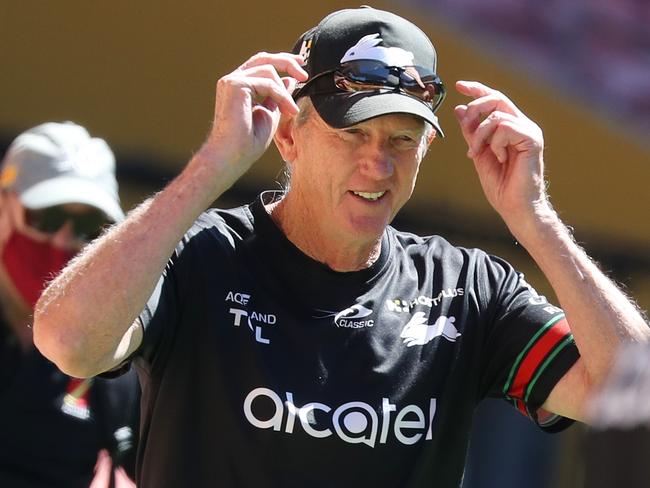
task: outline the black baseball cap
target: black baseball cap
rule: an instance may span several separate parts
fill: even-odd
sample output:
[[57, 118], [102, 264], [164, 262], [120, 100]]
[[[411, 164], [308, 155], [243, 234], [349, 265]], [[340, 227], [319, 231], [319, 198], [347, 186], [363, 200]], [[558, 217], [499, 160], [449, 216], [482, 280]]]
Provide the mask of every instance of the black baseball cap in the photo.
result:
[[[402, 66], [416, 66], [435, 75], [437, 66], [437, 55], [431, 41], [423, 31], [411, 22], [390, 12], [364, 6], [356, 9], [347, 9], [334, 12], [325, 17], [319, 24], [306, 32], [299, 38], [291, 52], [302, 55], [305, 59], [304, 68], [311, 79], [320, 74], [334, 70], [347, 60], [356, 59], [390, 59], [392, 64], [398, 63]], [[319, 115], [329, 125], [336, 128], [344, 128], [378, 116], [395, 113], [404, 113], [419, 116], [434, 127], [440, 136], [445, 137], [431, 106], [416, 98], [399, 91], [369, 91], [348, 93], [337, 89], [331, 77], [323, 77], [313, 81], [319, 89], [306, 91]]]

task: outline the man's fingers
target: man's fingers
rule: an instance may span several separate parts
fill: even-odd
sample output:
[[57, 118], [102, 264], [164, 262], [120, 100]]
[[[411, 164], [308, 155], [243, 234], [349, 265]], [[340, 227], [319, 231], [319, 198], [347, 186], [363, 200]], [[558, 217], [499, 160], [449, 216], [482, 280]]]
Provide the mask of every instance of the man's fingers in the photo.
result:
[[459, 105], [454, 108], [454, 113], [459, 123], [461, 130], [462, 134], [469, 146], [471, 133], [468, 129], [467, 126], [463, 124], [464, 119], [467, 109], [467, 105]]
[[302, 56], [288, 53], [270, 53], [262, 52], [254, 55], [240, 66], [238, 70], [246, 70], [256, 66], [267, 65], [271, 65], [279, 72], [286, 73], [300, 81], [306, 81], [308, 78], [308, 73], [301, 67], [304, 62]]
[[475, 120], [482, 116], [486, 115], [495, 110], [499, 110], [517, 115], [525, 116], [514, 103], [509, 98], [499, 91], [475, 81], [458, 81], [456, 84], [458, 91], [464, 95], [475, 98], [467, 104], [468, 110], [466, 117], [470, 120]]
[[218, 90], [222, 95], [226, 99], [234, 93], [240, 90], [248, 91], [253, 105], [263, 102], [267, 97], [273, 100], [278, 106], [283, 113], [292, 114], [296, 114], [299, 110], [282, 80], [278, 77], [267, 74], [265, 69], [259, 69], [260, 76], [242, 76], [240, 72], [236, 72], [220, 79], [218, 83]]
[[236, 73], [236, 77], [241, 77], [252, 80], [256, 78], [266, 78], [274, 82], [280, 88], [286, 90], [286, 87], [280, 76], [274, 67], [270, 65], [261, 65], [242, 70]]
[[465, 105], [459, 105], [454, 108], [454, 113], [459, 122], [462, 120], [467, 110], [467, 106]]
[[484, 96], [491, 95], [498, 92], [497, 90], [477, 81], [458, 80], [455, 85], [458, 92], [464, 95], [476, 98]]
[[[494, 149], [499, 147], [499, 151], [493, 151], [501, 163], [506, 159], [502, 157], [508, 153], [501, 144], [493, 144], [497, 138], [496, 133], [505, 122], [515, 122], [513, 116], [509, 114], [501, 112], [493, 112], [482, 122], [479, 125], [470, 138], [469, 144], [470, 146], [470, 153], [477, 156], [482, 150], [484, 145], [490, 145]], [[500, 134], [499, 142], [508, 142]]]
[[[294, 115], [298, 113], [299, 109], [290, 95], [284, 86], [280, 87], [274, 81], [263, 78], [254, 78], [250, 80], [248, 87], [252, 90], [254, 101], [264, 101], [267, 97], [276, 103], [281, 112]], [[267, 107], [271, 106], [267, 103], [265, 103]]]
[[492, 151], [500, 163], [506, 162], [508, 158], [508, 149], [511, 145], [512, 141], [512, 136], [516, 128], [511, 121], [504, 121], [499, 124], [493, 133], [489, 144]]
[[469, 146], [468, 155], [471, 158], [480, 154], [484, 146], [489, 144], [493, 134], [497, 129], [499, 121], [494, 117], [490, 116], [485, 120], [470, 134], [467, 142]]
[[522, 115], [518, 108], [506, 97], [500, 93], [494, 93], [479, 98], [472, 101], [467, 104], [467, 110], [464, 118], [466, 123], [470, 124], [478, 120], [482, 117], [486, 116], [496, 111], [500, 111], [514, 115]]
[[508, 157], [508, 148], [516, 145], [527, 139], [531, 139], [524, 128], [513, 115], [501, 112], [494, 112], [484, 120], [472, 133], [464, 134], [469, 147], [468, 154], [469, 158], [475, 158], [484, 150], [485, 146], [489, 146], [497, 159], [502, 163], [506, 161]]
[[289, 77], [282, 77], [282, 81], [285, 87], [290, 94], [294, 94], [293, 93], [298, 82], [295, 78]]
[[283, 77], [281, 78], [273, 66], [269, 65], [262, 65], [260, 66], [252, 67], [237, 73], [247, 79], [253, 80], [256, 78], [267, 78], [277, 84], [280, 89], [286, 90], [290, 99], [297, 83], [296, 79], [292, 77]]

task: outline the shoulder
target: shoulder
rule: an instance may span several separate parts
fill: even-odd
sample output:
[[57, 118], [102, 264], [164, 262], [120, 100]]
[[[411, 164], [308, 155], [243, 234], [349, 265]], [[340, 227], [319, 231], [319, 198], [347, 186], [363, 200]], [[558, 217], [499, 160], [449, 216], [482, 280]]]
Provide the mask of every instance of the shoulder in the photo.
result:
[[399, 231], [391, 227], [387, 228], [390, 237], [394, 242], [397, 253], [405, 254], [414, 259], [420, 258], [431, 259], [442, 264], [461, 264], [466, 265], [471, 264], [475, 265], [483, 261], [489, 260], [491, 256], [481, 249], [458, 246], [451, 243], [446, 239], [438, 235], [427, 235], [423, 236], [408, 232], [403, 231]]
[[223, 234], [228, 234], [242, 238], [249, 234], [253, 231], [253, 218], [248, 204], [234, 208], [228, 209], [211, 208], [207, 210], [200, 215], [188, 232], [188, 236], [193, 236], [205, 230], [213, 230]]
[[228, 209], [220, 209], [216, 208], [208, 209], [199, 216], [180, 242], [176, 252], [182, 252], [186, 246], [201, 246], [206, 244], [210, 246], [225, 247], [231, 249], [235, 248], [239, 242], [244, 240], [253, 233], [253, 219], [248, 205]]

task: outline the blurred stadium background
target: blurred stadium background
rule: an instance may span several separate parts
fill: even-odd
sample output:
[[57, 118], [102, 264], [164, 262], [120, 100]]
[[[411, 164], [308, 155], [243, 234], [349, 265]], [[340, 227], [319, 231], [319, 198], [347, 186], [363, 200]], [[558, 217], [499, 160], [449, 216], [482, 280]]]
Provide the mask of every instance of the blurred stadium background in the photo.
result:
[[[452, 88], [456, 79], [477, 79], [504, 91], [545, 131], [548, 180], [553, 203], [565, 222], [574, 228], [577, 239], [646, 311], [650, 308], [650, 191], [650, 3], [646, 0], [584, 0], [536, 2], [529, 0], [384, 0], [371, 3], [412, 19], [429, 34], [439, 52], [439, 72], [451, 92], [439, 113], [447, 138], [435, 141], [422, 167], [416, 191], [395, 226], [425, 233], [441, 233], [458, 245], [482, 247], [513, 262], [541, 292], [552, 298], [552, 292], [484, 199], [452, 113], [453, 106], [464, 101]], [[211, 124], [215, 81], [255, 52], [289, 50], [298, 35], [335, 9], [358, 5], [340, 1], [228, 2], [217, 0], [157, 1], [5, 0], [0, 3], [0, 145], [1, 153], [19, 132], [47, 120], [74, 120], [108, 141], [116, 153], [123, 204], [128, 209], [172, 179], [200, 145]], [[611, 486], [595, 479], [604, 454], [584, 448], [591, 433], [575, 427], [552, 446], [553, 472], [546, 486]], [[224, 206], [249, 201], [262, 189], [273, 187], [282, 164], [274, 148], [217, 203]], [[508, 488], [506, 484], [484, 478], [476, 486]], [[631, 446], [649, 445], [644, 435]]]

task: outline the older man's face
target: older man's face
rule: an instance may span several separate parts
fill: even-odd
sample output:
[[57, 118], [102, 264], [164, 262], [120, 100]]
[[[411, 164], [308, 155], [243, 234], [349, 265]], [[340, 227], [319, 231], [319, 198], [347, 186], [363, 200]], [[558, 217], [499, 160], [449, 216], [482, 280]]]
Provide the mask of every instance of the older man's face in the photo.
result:
[[427, 142], [424, 137], [425, 123], [417, 117], [404, 114], [394, 114], [378, 117], [345, 129], [335, 129], [327, 125], [314, 111], [305, 123], [297, 128], [294, 135], [296, 146], [296, 157], [292, 165], [292, 179], [291, 190], [303, 203], [308, 218], [315, 218], [333, 232], [352, 238], [364, 240], [373, 239], [379, 236], [412, 194], [420, 162]]

